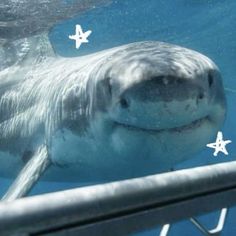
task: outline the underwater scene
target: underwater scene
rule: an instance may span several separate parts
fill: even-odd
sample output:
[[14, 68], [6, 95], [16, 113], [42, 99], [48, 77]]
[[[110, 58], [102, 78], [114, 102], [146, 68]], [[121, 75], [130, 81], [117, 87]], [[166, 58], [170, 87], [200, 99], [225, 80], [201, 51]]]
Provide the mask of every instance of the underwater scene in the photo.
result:
[[[236, 106], [236, 1], [232, 0], [221, 1], [216, 0], [23, 0], [1, 0], [0, 5], [0, 193], [3, 204], [9, 204], [16, 199], [82, 187], [127, 180], [199, 167], [209, 166], [220, 163], [232, 162], [236, 160], [236, 128], [235, 124]], [[171, 226], [164, 229], [161, 225], [125, 235], [149, 236], [160, 235], [186, 236], [211, 235], [236, 236], [236, 207], [230, 207], [221, 233], [205, 232], [194, 219], [198, 219], [207, 229], [214, 229], [218, 223], [221, 210], [199, 215], [195, 218], [175, 220]], [[14, 235], [1, 233], [1, 205], [0, 208], [0, 235]], [[115, 231], [105, 235], [119, 235]], [[191, 186], [182, 190], [191, 192]]]

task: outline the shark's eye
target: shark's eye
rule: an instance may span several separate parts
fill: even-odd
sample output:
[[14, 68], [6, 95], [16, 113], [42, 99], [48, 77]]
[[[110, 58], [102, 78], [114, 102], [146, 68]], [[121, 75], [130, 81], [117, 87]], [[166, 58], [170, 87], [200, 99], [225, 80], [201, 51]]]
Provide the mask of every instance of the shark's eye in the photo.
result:
[[212, 87], [214, 80], [212, 73], [209, 72], [208, 77], [208, 84], [210, 88]]
[[121, 98], [120, 101], [120, 106], [125, 109], [126, 108], [130, 107], [129, 106], [128, 102], [125, 98]]

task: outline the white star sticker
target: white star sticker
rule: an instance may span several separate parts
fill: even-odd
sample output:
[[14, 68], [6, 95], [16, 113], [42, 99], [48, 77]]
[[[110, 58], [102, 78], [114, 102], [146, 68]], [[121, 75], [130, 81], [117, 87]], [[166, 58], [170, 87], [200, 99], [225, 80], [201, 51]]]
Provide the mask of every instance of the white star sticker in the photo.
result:
[[89, 41], [87, 40], [88, 36], [93, 32], [91, 30], [87, 31], [84, 34], [80, 25], [76, 25], [76, 31], [75, 35], [69, 35], [69, 38], [76, 41], [76, 49], [80, 49], [78, 48], [80, 47], [82, 43], [88, 43]]
[[206, 145], [207, 147], [215, 149], [215, 151], [213, 155], [216, 156], [217, 156], [219, 152], [221, 152], [225, 154], [226, 155], [228, 155], [228, 153], [226, 149], [226, 145], [232, 142], [231, 140], [223, 140], [223, 136], [222, 132], [218, 132], [216, 141], [215, 143], [211, 143]]

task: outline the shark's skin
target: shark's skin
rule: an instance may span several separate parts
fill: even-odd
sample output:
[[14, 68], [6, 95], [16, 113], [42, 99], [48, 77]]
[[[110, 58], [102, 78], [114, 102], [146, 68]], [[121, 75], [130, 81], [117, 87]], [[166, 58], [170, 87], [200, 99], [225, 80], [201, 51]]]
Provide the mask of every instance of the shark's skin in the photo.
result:
[[45, 179], [61, 181], [107, 181], [134, 177], [166, 171], [175, 165], [192, 157], [206, 145], [222, 126], [225, 117], [226, 107], [225, 97], [220, 73], [216, 65], [207, 57], [197, 52], [182, 47], [160, 42], [137, 42], [77, 58], [56, 58], [50, 57], [30, 63], [26, 59], [21, 61], [21, 65], [15, 65], [0, 72], [0, 176], [9, 177], [15, 176], [39, 145], [43, 144], [47, 145], [49, 157], [52, 163], [46, 174]]

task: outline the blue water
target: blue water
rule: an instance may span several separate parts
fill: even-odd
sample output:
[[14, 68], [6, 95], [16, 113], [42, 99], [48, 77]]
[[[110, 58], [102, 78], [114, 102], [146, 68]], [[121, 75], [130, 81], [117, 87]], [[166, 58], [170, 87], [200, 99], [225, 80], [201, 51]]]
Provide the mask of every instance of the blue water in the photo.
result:
[[[235, 79], [236, 71], [236, 0], [230, 0], [225, 1], [217, 0], [119, 0], [103, 8], [98, 8], [86, 13], [71, 20], [62, 23], [53, 28], [50, 33], [50, 39], [56, 52], [60, 55], [68, 57], [82, 55], [135, 41], [152, 40], [162, 41], [176, 44], [191, 48], [203, 53], [213, 59], [219, 67], [222, 73], [225, 88], [235, 89], [235, 92], [227, 92], [228, 109], [228, 113], [225, 125], [222, 130], [225, 137], [233, 141], [227, 148], [230, 156], [220, 155], [213, 157], [212, 150], [206, 148], [197, 156], [192, 160], [181, 165], [175, 168], [179, 168], [204, 165], [213, 163], [236, 160], [236, 131], [235, 120], [236, 108], [235, 104], [236, 98], [236, 83]], [[74, 33], [75, 24], [81, 24], [84, 30], [92, 30], [92, 34], [89, 38], [89, 43], [82, 46], [79, 50], [75, 50], [74, 41], [68, 39], [68, 35]], [[188, 221], [183, 221], [174, 225], [170, 235], [194, 236], [200, 235], [199, 231]], [[79, 186], [79, 184], [71, 183], [39, 183], [32, 192], [34, 194], [59, 190]], [[236, 225], [233, 223], [236, 215], [236, 208], [232, 208], [230, 212], [222, 235], [236, 235]], [[213, 213], [199, 218], [209, 227], [216, 225], [217, 213]], [[158, 229], [152, 230], [138, 234], [144, 236], [158, 235]], [[8, 180], [1, 180], [1, 192], [5, 191], [10, 183]]]

